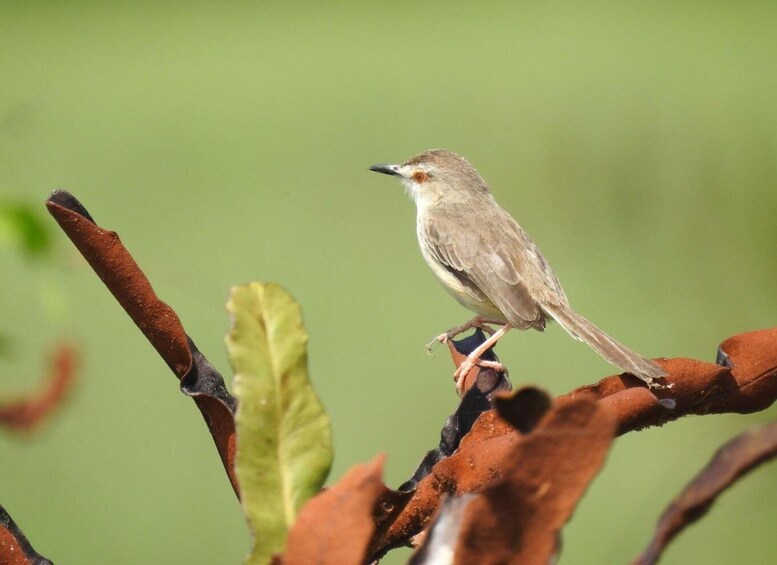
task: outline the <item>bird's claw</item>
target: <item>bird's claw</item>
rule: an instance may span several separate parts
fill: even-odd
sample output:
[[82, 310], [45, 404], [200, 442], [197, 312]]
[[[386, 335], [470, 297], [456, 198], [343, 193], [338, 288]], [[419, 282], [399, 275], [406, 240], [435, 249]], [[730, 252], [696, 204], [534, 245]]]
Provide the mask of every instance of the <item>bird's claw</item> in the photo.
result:
[[452, 339], [456, 335], [450, 335], [450, 331], [437, 336], [432, 340], [424, 346], [427, 352], [427, 353], [431, 354], [433, 348], [436, 343], [445, 344]]

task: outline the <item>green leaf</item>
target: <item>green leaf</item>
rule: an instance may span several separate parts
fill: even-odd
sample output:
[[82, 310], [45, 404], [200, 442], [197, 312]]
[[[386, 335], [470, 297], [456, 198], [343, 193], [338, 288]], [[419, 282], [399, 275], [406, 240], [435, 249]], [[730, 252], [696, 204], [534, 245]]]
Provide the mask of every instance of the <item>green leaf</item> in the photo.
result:
[[303, 504], [321, 489], [332, 463], [331, 429], [330, 422], [308, 379], [306, 347], [308, 336], [303, 326], [299, 304], [279, 285], [255, 283], [233, 287], [227, 308], [232, 318], [232, 327], [226, 339], [227, 350], [234, 372], [233, 390], [239, 401], [236, 417], [237, 445], [235, 468], [241, 493], [241, 502], [253, 536], [253, 546], [245, 563], [253, 565], [266, 565], [273, 554], [283, 552], [286, 535]]
[[1, 201], [0, 206], [0, 240], [4, 239], [9, 241], [15, 246], [21, 249], [26, 256], [39, 258], [47, 254], [52, 246], [52, 238], [45, 220], [44, 214], [28, 203], [23, 202]]

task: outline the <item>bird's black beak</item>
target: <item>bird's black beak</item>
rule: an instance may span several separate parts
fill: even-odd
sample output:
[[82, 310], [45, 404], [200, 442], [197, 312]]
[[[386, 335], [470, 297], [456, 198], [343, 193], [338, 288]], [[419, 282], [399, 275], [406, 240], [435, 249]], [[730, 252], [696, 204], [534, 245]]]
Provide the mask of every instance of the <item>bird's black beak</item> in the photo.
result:
[[376, 164], [369, 167], [369, 170], [380, 173], [394, 176], [399, 175], [399, 165], [393, 164]]

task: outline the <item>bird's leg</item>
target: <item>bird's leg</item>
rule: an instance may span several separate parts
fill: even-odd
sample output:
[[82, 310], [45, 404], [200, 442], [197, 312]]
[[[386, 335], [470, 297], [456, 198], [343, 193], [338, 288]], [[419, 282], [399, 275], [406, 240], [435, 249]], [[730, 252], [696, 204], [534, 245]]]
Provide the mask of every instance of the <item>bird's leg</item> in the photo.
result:
[[490, 367], [499, 370], [505, 369], [501, 364], [488, 361], [481, 361], [480, 357], [489, 349], [495, 345], [502, 336], [512, 329], [512, 325], [508, 323], [495, 332], [485, 341], [470, 353], [467, 357], [459, 366], [454, 374], [454, 381], [458, 384], [462, 379], [474, 366], [478, 365]]
[[494, 335], [494, 330], [486, 324], [500, 324], [503, 322], [496, 320], [487, 318], [478, 315], [467, 322], [458, 326], [454, 327], [439, 335], [426, 345], [427, 352], [431, 352], [433, 345], [437, 342], [444, 344], [451, 340], [460, 334], [472, 328], [479, 328], [481, 329], [490, 335]]

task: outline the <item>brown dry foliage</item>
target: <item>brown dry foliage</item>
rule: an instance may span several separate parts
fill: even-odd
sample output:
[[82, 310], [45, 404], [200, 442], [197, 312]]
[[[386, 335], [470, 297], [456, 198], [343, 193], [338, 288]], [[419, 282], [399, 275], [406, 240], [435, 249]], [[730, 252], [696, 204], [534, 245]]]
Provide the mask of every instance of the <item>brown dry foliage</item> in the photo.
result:
[[666, 546], [686, 527], [703, 517], [720, 494], [750, 471], [761, 464], [777, 457], [777, 421], [769, 424], [751, 428], [725, 444], [701, 472], [695, 476], [678, 497], [673, 501], [660, 518], [654, 537], [641, 556], [634, 561], [632, 565], [652, 565], [657, 563]]
[[378, 456], [370, 464], [353, 466], [336, 485], [324, 491], [304, 506], [288, 536], [287, 542], [288, 548], [280, 561], [285, 565], [306, 565], [312, 563], [323, 565], [339, 565], [347, 563], [360, 563], [363, 559], [369, 542], [375, 530], [373, 518], [379, 496], [384, 488], [382, 478], [383, 456]]
[[52, 565], [50, 561], [37, 553], [24, 535], [4, 508], [0, 505], [0, 565]]
[[67, 344], [60, 344], [51, 357], [49, 369], [38, 390], [22, 397], [0, 403], [0, 426], [19, 432], [30, 432], [38, 428], [47, 417], [64, 402], [72, 388], [76, 377], [78, 362], [78, 356], [74, 347]]
[[208, 426], [230, 481], [237, 494], [238, 488], [233, 466], [235, 451], [234, 399], [228, 393], [221, 377], [198, 350], [186, 333], [178, 316], [170, 306], [158, 298], [149, 281], [115, 232], [99, 227], [78, 200], [65, 191], [55, 191], [46, 203], [48, 210], [116, 299], [181, 382], [182, 391], [193, 398]]

